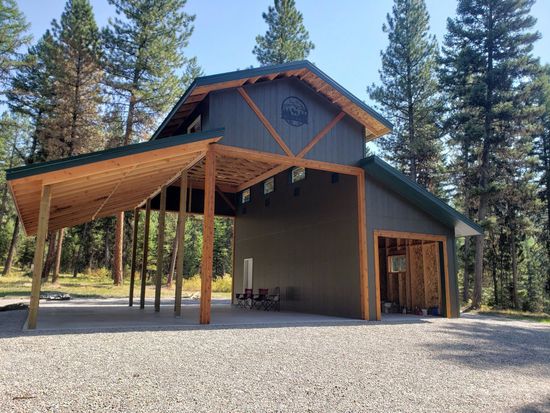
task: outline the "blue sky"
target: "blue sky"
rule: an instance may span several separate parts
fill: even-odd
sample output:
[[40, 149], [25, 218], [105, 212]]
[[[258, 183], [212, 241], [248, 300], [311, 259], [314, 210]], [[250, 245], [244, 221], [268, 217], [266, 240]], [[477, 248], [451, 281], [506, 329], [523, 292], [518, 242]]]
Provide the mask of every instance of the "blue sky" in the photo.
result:
[[[381, 29], [387, 13], [391, 11], [392, 0], [295, 0], [304, 17], [305, 24], [316, 47], [309, 58], [328, 74], [360, 98], [367, 101], [366, 85], [378, 82], [378, 71], [380, 64], [380, 49], [385, 48], [388, 39]], [[265, 32], [266, 26], [261, 16], [273, 0], [188, 0], [187, 13], [196, 14], [195, 30], [187, 54], [196, 56], [206, 75], [258, 65], [251, 51], [255, 43], [255, 36]], [[65, 0], [17, 0], [31, 25], [31, 30], [36, 40], [48, 28], [52, 19], [59, 18], [64, 6]], [[538, 0], [531, 13], [538, 19], [537, 29], [544, 37], [536, 44], [535, 53], [545, 63], [550, 63], [550, 0]], [[446, 18], [455, 15], [456, 0], [426, 0], [431, 19], [431, 29], [441, 43], [446, 30]], [[91, 0], [99, 26], [103, 26], [114, 12], [106, 0]]]

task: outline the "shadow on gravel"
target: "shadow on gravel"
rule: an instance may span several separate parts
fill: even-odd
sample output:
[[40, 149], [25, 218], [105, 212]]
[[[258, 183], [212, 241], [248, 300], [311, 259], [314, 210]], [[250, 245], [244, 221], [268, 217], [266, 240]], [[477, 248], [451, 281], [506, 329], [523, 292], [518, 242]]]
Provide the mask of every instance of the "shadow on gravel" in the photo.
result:
[[534, 323], [526, 323], [521, 326], [516, 323], [494, 322], [489, 317], [478, 322], [460, 323], [454, 323], [446, 325], [437, 331], [448, 336], [450, 340], [442, 340], [437, 343], [428, 344], [434, 351], [434, 356], [440, 359], [462, 364], [476, 369], [491, 370], [507, 369], [511, 367], [536, 367], [542, 376], [550, 377], [550, 328]]
[[516, 410], [515, 409], [516, 413], [545, 413], [550, 411], [550, 398], [548, 398], [545, 402], [539, 403], [535, 403], [529, 404], [520, 408]]

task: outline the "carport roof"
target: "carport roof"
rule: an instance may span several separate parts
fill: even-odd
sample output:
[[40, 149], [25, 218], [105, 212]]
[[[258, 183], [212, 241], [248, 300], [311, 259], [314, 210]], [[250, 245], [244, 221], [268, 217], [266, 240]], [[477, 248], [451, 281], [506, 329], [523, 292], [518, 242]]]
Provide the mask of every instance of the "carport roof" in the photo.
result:
[[439, 198], [435, 196], [412, 180], [404, 175], [375, 155], [364, 159], [360, 163], [367, 175], [382, 183], [388, 188], [399, 194], [409, 202], [422, 210], [440, 222], [447, 226], [455, 229], [455, 235], [460, 236], [470, 236], [483, 234], [483, 228], [451, 207]]
[[50, 231], [80, 224], [102, 217], [111, 216], [118, 212], [135, 208], [159, 191], [162, 186], [175, 179], [182, 171], [190, 168], [203, 158], [209, 144], [219, 141], [223, 135], [223, 129], [208, 131], [171, 137], [166, 139], [129, 145], [57, 160], [13, 168], [6, 171], [6, 177], [21, 221], [27, 235], [33, 235], [37, 232], [40, 201], [43, 187], [51, 186], [51, 202], [49, 224]]

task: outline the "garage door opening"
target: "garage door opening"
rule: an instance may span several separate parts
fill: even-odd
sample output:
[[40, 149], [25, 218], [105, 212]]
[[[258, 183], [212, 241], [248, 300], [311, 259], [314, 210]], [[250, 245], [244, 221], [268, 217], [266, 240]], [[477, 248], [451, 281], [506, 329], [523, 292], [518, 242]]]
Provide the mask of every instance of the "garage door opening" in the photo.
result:
[[444, 241], [426, 236], [418, 238], [395, 236], [385, 236], [381, 233], [375, 236], [377, 268], [379, 303], [382, 317], [387, 314], [410, 314], [426, 316], [447, 316], [446, 301]]

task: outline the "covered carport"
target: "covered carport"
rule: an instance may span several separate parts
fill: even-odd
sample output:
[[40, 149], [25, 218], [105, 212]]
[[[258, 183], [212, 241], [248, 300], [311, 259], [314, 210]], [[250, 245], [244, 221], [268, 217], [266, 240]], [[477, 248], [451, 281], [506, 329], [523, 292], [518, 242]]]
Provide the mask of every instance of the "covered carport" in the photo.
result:
[[[140, 309], [145, 305], [145, 273], [147, 266], [150, 209], [159, 209], [159, 245], [163, 245], [165, 214], [168, 208], [178, 212], [178, 238], [183, 239], [186, 214], [193, 212], [204, 214], [199, 319], [200, 324], [209, 324], [211, 319], [211, 287], [213, 258], [214, 220], [215, 214], [231, 214], [235, 209], [235, 194], [284, 170], [296, 166], [352, 176], [357, 180], [357, 200], [362, 308], [368, 312], [366, 285], [364, 206], [364, 174], [361, 168], [306, 159], [299, 156], [287, 156], [219, 144], [224, 129], [180, 135], [73, 157], [15, 168], [7, 171], [7, 181], [27, 236], [36, 235], [36, 239], [31, 296], [27, 328], [36, 329], [45, 243], [48, 232], [85, 223], [98, 218], [112, 216], [121, 211], [134, 211], [136, 216], [145, 208], [144, 244], [141, 282]], [[181, 299], [183, 272], [183, 248], [177, 250], [175, 316], [181, 315]], [[154, 306], [156, 312], [160, 311], [161, 286], [163, 270], [163, 252], [160, 246], [157, 251], [157, 267]], [[133, 300], [134, 276], [137, 269], [137, 219], [135, 219], [130, 285], [130, 306]], [[188, 203], [188, 195], [199, 191], [202, 196], [198, 201], [196, 195], [192, 203]]]

